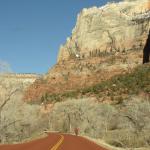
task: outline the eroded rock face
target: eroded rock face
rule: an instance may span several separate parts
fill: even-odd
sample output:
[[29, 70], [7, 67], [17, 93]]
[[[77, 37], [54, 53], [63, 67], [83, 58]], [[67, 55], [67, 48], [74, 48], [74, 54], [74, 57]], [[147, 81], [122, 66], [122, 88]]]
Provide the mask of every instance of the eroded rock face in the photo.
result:
[[7, 93], [9, 93], [15, 89], [20, 89], [18, 90], [22, 91], [30, 85], [37, 79], [38, 79], [39, 75], [33, 74], [20, 74], [8, 73], [6, 74], [0, 74], [0, 98], [4, 96], [6, 96]]
[[148, 24], [147, 20], [140, 22], [136, 22], [132, 19], [137, 17], [136, 16], [149, 10], [149, 4], [148, 0], [139, 1], [139, 0], [134, 1], [126, 1], [118, 3], [109, 3], [104, 6], [99, 8], [95, 7], [87, 9], [83, 9], [81, 13], [78, 16], [76, 25], [72, 32], [72, 36], [68, 38], [64, 45], [60, 47], [58, 58], [58, 62], [76, 57], [89, 57], [95, 55], [101, 55], [101, 53], [110, 52], [119, 52], [126, 51], [134, 49], [138, 49], [144, 46], [148, 33], [149, 24]]
[[150, 12], [148, 6], [148, 0], [141, 1], [137, 0], [135, 1], [126, 1], [118, 3], [114, 3], [108, 4], [100, 8], [95, 7], [87, 9], [83, 9], [81, 13], [78, 16], [77, 23], [75, 27], [72, 32], [72, 36], [68, 38], [65, 45], [61, 46], [58, 57], [58, 61], [56, 65], [48, 71], [48, 73], [41, 78], [35, 81], [27, 90], [24, 97], [25, 101], [33, 101], [33, 100], [41, 102], [41, 98], [45, 93], [49, 94], [56, 94], [79, 89], [85, 88], [109, 79], [119, 74], [123, 74], [131, 71], [133, 68], [142, 63], [143, 55], [143, 50], [148, 34], [149, 26], [148, 21]]

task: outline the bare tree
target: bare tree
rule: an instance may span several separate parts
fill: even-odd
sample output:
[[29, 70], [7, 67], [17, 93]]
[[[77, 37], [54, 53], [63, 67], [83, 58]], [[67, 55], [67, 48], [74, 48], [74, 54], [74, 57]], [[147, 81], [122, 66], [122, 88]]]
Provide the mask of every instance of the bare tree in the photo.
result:
[[12, 96], [18, 91], [20, 90], [18, 89], [16, 89], [12, 91], [6, 96], [7, 97], [3, 99], [5, 100], [0, 99], [0, 134], [1, 132], [0, 137], [0, 142], [4, 141], [1, 139], [6, 138], [2, 136], [4, 136], [5, 129], [19, 121], [20, 120], [13, 120], [12, 122], [8, 122], [4, 120], [6, 119], [2, 117], [3, 110], [6, 105], [11, 99]]

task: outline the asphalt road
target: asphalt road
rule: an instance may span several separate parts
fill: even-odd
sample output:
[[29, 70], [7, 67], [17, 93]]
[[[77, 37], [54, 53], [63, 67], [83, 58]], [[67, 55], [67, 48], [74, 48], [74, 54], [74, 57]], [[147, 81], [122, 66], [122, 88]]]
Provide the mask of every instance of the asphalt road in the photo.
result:
[[50, 133], [47, 137], [33, 141], [26, 143], [22, 144], [6, 145], [0, 145], [0, 150], [108, 150], [106, 149], [101, 147], [93, 142], [86, 139], [82, 137], [78, 136], [63, 134], [54, 133]]

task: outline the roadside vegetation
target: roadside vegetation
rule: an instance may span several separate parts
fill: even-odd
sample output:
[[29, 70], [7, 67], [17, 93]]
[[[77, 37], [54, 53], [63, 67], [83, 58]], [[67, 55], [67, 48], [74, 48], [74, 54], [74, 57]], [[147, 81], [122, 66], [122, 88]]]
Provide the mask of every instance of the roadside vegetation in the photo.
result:
[[57, 103], [49, 114], [49, 120], [50, 124], [49, 126], [50, 130], [55, 131], [59, 131], [65, 133], [74, 133], [74, 128], [79, 128], [79, 134], [85, 136], [97, 139], [101, 139], [107, 143], [116, 147], [129, 148], [150, 147], [150, 117], [149, 119], [150, 111], [150, 101], [138, 98], [139, 97], [131, 97], [125, 101], [123, 106], [120, 104], [118, 108], [113, 105], [95, 102], [91, 99], [71, 99], [64, 102]]
[[40, 114], [40, 106], [38, 105], [32, 105], [25, 103], [22, 99], [25, 88], [27, 87], [29, 83], [24, 83], [20, 81], [15, 80], [6, 78], [2, 75], [0, 75], [0, 144], [17, 143], [24, 141], [26, 139], [31, 138], [34, 134], [42, 132], [47, 126], [47, 118]]

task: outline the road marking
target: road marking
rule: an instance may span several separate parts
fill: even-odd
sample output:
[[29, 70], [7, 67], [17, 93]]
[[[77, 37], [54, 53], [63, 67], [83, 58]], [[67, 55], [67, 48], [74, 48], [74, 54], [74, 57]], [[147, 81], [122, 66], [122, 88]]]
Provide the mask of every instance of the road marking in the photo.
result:
[[59, 146], [63, 143], [64, 139], [64, 137], [65, 136], [61, 135], [61, 139], [56, 143], [57, 144], [53, 146], [50, 150], [57, 150]]

